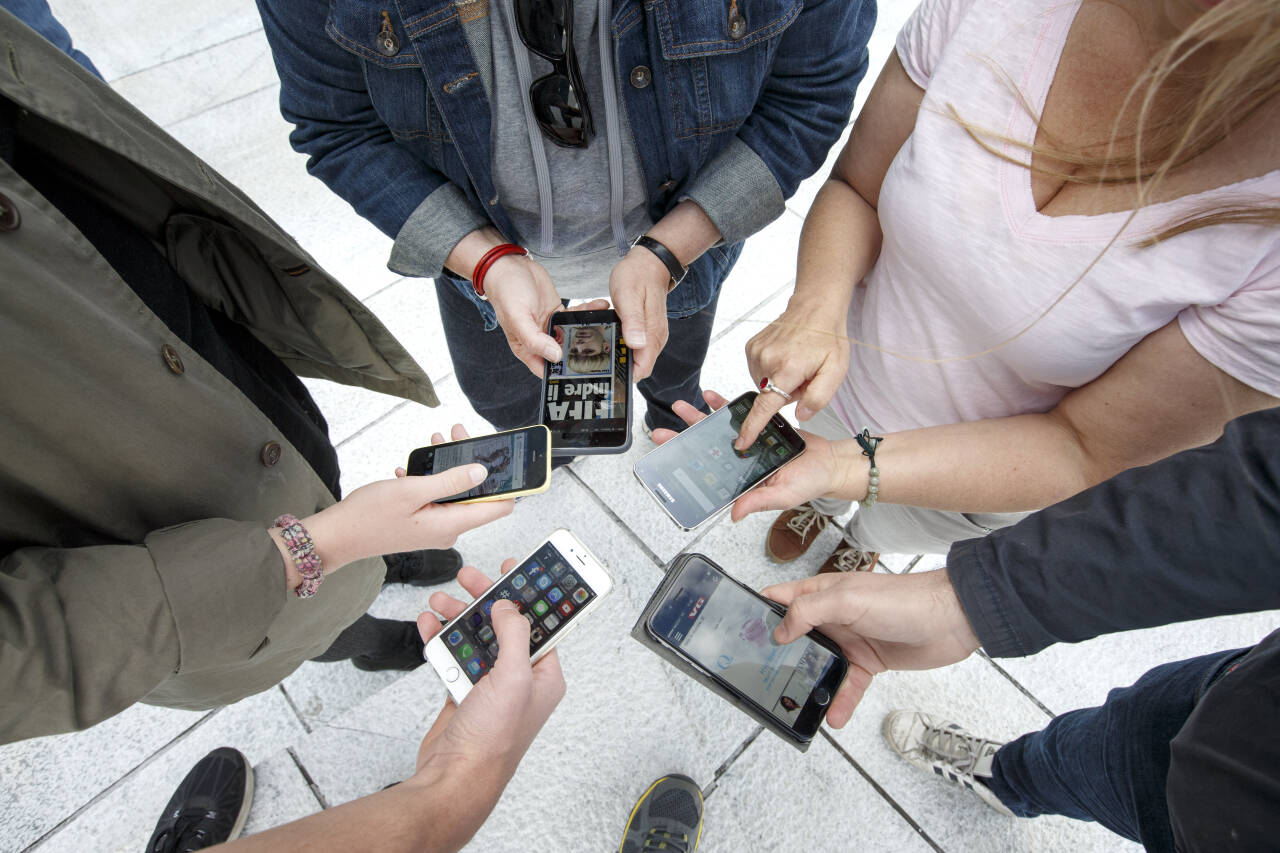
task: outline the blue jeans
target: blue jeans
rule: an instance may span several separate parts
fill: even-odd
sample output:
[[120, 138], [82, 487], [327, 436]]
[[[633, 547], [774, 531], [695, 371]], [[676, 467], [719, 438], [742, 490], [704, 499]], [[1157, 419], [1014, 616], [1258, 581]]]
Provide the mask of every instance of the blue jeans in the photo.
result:
[[[541, 380], [513, 355], [500, 327], [486, 332], [484, 319], [470, 301], [446, 278], [436, 279], [436, 290], [448, 349], [460, 387], [474, 409], [500, 431], [541, 422]], [[700, 372], [709, 347], [717, 300], [713, 299], [709, 305], [690, 316], [669, 320], [669, 338], [650, 376], [636, 385], [648, 405], [646, 420], [651, 427], [683, 430], [686, 425], [670, 408], [676, 400], [686, 400], [704, 412], [709, 411], [701, 395]]]
[[1029, 817], [1045, 814], [1059, 814], [1082, 820], [1095, 820], [1111, 831], [1144, 845], [1148, 851], [1174, 851], [1174, 844], [1166, 798], [1166, 780], [1170, 764], [1170, 743], [1207, 689], [1248, 648], [1218, 653], [1155, 667], [1129, 687], [1110, 690], [1103, 706], [1069, 712], [1055, 718], [1044, 730], [1022, 736], [997, 750], [990, 788], [1015, 815]]

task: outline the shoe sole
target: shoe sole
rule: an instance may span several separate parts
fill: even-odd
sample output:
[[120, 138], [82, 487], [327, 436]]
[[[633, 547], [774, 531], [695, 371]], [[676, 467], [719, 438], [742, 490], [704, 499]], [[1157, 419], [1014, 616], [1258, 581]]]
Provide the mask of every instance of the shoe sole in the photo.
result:
[[[699, 806], [703, 805], [701, 789], [693, 779], [682, 774], [667, 774], [653, 782], [637, 801], [630, 813], [624, 828], [623, 836], [618, 849], [620, 853], [625, 845], [628, 832], [636, 815], [652, 793], [660, 784], [669, 779], [675, 779], [683, 781], [694, 787], [698, 792], [698, 798]], [[695, 852], [699, 844], [703, 822], [700, 810], [696, 837], [690, 850]]]
[[255, 778], [253, 769], [246, 757], [244, 762], [245, 772], [245, 785], [241, 808], [233, 825], [227, 841], [231, 841], [239, 838], [247, 821], [252, 805], [255, 788]]
[[768, 539], [766, 539], [765, 546], [765, 551], [766, 555], [773, 563], [781, 565], [793, 562], [798, 559], [806, 553], [808, 548], [793, 557], [787, 558], [782, 558], [776, 555], [771, 548]]

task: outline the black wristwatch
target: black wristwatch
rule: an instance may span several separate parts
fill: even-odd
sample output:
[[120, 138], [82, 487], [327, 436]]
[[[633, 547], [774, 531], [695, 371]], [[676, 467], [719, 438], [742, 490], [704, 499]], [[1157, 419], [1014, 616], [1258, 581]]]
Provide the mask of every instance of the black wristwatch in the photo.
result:
[[639, 246], [645, 248], [655, 255], [666, 267], [670, 276], [670, 283], [668, 289], [668, 294], [672, 291], [682, 282], [688, 271], [686, 267], [682, 266], [673, 253], [662, 243], [646, 234], [642, 234], [633, 242], [632, 247]]

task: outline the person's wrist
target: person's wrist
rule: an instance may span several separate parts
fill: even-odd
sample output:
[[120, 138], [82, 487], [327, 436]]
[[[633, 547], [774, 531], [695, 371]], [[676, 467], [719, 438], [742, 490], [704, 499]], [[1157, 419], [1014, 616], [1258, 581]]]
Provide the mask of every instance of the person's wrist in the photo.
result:
[[783, 315], [797, 321], [811, 325], [837, 325], [842, 331], [850, 304], [850, 297], [833, 293], [838, 288], [809, 287], [803, 289], [798, 285], [796, 290], [790, 298]]
[[335, 517], [340, 511], [340, 504], [335, 504], [301, 520], [310, 534], [316, 553], [320, 560], [326, 576], [359, 557], [348, 554], [343, 546], [342, 528]]
[[943, 624], [949, 625], [949, 631], [955, 643], [967, 653], [971, 654], [979, 649], [982, 644], [965, 612], [949, 576], [949, 570], [945, 567], [929, 574], [935, 576], [931, 598], [943, 609]]
[[870, 462], [862, 453], [861, 448], [854, 439], [831, 442], [838, 463], [834, 467], [839, 472], [839, 481], [833, 492], [833, 496], [848, 500], [861, 501], [867, 497], [870, 474]]

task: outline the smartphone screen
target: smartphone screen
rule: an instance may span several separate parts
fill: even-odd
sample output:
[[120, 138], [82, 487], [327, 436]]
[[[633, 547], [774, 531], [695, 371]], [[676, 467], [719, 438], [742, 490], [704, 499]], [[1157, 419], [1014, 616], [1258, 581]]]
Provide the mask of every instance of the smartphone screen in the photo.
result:
[[736, 451], [733, 444], [757, 394], [750, 391], [643, 457], [636, 465], [636, 473], [681, 528], [691, 529], [706, 520], [804, 450], [804, 440], [781, 416], [774, 416], [751, 446], [744, 452]]
[[445, 503], [540, 490], [547, 485], [549, 462], [548, 436], [544, 426], [536, 426], [419, 448], [412, 453], [406, 468], [409, 475], [425, 475], [436, 474], [457, 466], [472, 463], [484, 464], [489, 473], [485, 480], [470, 490], [436, 501]]
[[562, 359], [559, 363], [548, 362], [544, 379], [543, 423], [551, 431], [553, 452], [558, 455], [626, 449], [630, 442], [630, 424], [629, 419], [631, 360], [616, 313], [611, 310], [575, 312], [558, 312], [552, 316], [548, 332], [562, 345]]
[[503, 598], [513, 601], [530, 623], [530, 652], [531, 658], [594, 600], [598, 594], [551, 542], [547, 542], [503, 578], [469, 608], [444, 634], [444, 645], [473, 685], [486, 674], [497, 659], [498, 647], [490, 616], [493, 603]]
[[714, 564], [693, 555], [682, 566], [681, 573], [647, 623], [651, 633], [792, 729], [810, 737], [816, 730], [835, 691], [848, 668], [844, 658], [807, 636], [784, 646], [774, 643], [773, 632], [783, 618], [768, 601], [730, 578]]

